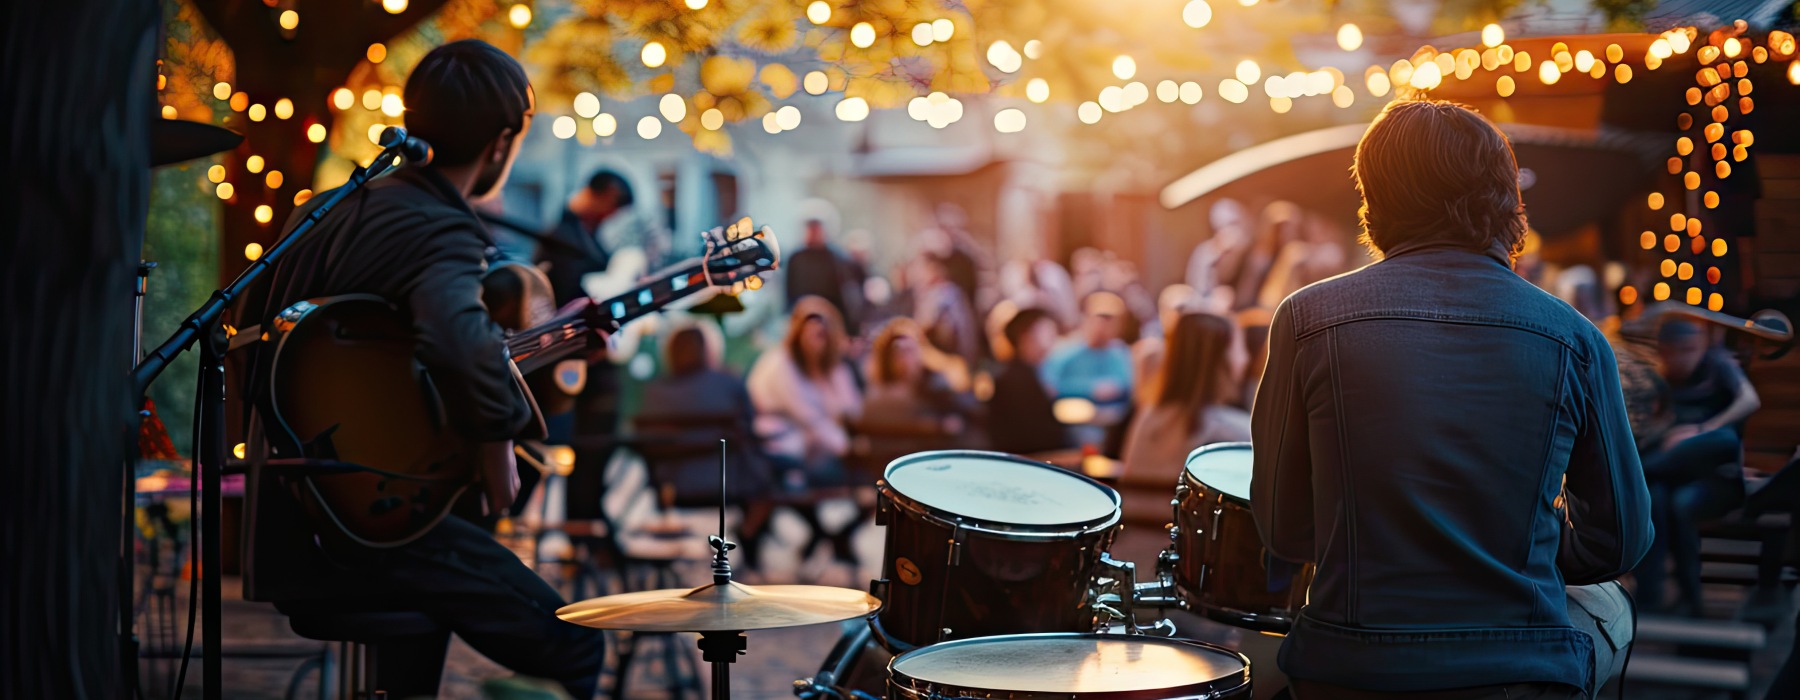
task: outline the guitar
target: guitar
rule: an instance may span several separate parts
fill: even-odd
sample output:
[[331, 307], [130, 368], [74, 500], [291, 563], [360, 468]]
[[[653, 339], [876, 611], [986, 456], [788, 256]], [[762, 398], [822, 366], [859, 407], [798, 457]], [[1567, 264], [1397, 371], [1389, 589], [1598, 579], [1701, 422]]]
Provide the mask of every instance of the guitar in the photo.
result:
[[[406, 315], [389, 302], [373, 295], [354, 294], [296, 302], [266, 326], [274, 352], [264, 421], [274, 463], [297, 466], [300, 475], [289, 482], [303, 509], [322, 533], [339, 534], [366, 547], [393, 547], [413, 541], [440, 521], [479, 475], [481, 465], [469, 443], [451, 430], [429, 373], [415, 358], [412, 326]], [[727, 228], [706, 232], [706, 254], [654, 273], [629, 292], [604, 300], [582, 299], [565, 306], [548, 321], [507, 335], [505, 342], [520, 392], [538, 409], [522, 377], [566, 357], [603, 346], [606, 336], [634, 320], [703, 290], [724, 289], [734, 293], [761, 287], [761, 274], [777, 269], [780, 257], [772, 235], [743, 219]]]

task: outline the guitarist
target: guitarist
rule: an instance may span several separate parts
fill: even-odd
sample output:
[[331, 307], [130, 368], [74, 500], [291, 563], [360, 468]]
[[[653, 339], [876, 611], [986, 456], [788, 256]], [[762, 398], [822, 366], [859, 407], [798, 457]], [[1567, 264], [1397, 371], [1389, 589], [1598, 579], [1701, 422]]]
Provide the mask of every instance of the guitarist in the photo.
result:
[[[499, 329], [480, 299], [490, 240], [470, 205], [500, 192], [534, 114], [534, 95], [522, 67], [501, 49], [474, 39], [439, 46], [421, 60], [405, 85], [406, 123], [411, 133], [433, 146], [434, 158], [425, 166], [408, 165], [371, 184], [335, 209], [266, 276], [267, 283], [246, 295], [243, 318], [264, 322], [295, 301], [351, 293], [375, 294], [397, 305], [412, 317], [419, 356], [440, 392], [450, 428], [476, 444], [483, 460], [481, 490], [490, 513], [505, 508], [516, 498], [518, 485], [511, 440], [532, 419], [529, 399], [516, 389]], [[356, 605], [423, 611], [486, 656], [519, 673], [558, 681], [576, 698], [592, 698], [603, 659], [601, 632], [558, 621], [553, 612], [566, 601], [515, 555], [474, 524], [452, 514], [418, 539], [399, 547], [376, 550], [346, 543], [302, 524], [291, 495], [264, 479], [255, 495], [261, 510], [253, 537], [258, 596], [289, 612], [305, 605], [355, 609]], [[448, 632], [382, 645], [379, 685], [391, 697], [435, 696], [448, 641]], [[266, 374], [250, 390], [252, 405], [262, 405]], [[311, 209], [303, 206], [290, 220], [290, 228]]]

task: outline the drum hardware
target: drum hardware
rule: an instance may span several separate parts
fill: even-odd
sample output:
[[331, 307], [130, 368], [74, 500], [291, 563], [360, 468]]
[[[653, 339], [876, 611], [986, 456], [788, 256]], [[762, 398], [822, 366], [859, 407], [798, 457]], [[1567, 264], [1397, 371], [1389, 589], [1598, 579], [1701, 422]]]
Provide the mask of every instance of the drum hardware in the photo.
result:
[[1162, 592], [1160, 583], [1139, 584], [1136, 580], [1136, 563], [1113, 559], [1108, 553], [1101, 556], [1101, 567], [1113, 575], [1097, 579], [1094, 605], [1097, 631], [1110, 627], [1112, 623], [1121, 623], [1126, 634], [1139, 635], [1147, 634], [1171, 638], [1175, 632], [1174, 624], [1164, 617], [1147, 626], [1138, 624], [1137, 611], [1140, 606], [1148, 604], [1161, 611], [1172, 599]]
[[1190, 453], [1176, 489], [1171, 549], [1167, 557], [1159, 557], [1159, 573], [1166, 571], [1173, 589], [1186, 608], [1222, 623], [1266, 633], [1285, 634], [1302, 608], [1315, 567], [1287, 562], [1274, 557], [1263, 545], [1251, 511], [1249, 484], [1252, 470], [1251, 447], [1246, 443], [1221, 443], [1202, 447]]

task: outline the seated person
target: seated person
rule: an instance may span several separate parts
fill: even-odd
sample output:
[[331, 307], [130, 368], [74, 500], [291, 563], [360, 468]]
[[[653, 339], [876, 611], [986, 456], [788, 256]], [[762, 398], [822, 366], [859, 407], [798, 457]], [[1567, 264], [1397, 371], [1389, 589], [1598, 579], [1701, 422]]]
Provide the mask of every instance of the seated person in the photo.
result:
[[881, 435], [879, 453], [899, 455], [930, 449], [944, 449], [959, 445], [958, 436], [968, 424], [975, 408], [972, 398], [951, 388], [944, 376], [930, 366], [926, 344], [920, 326], [909, 318], [901, 317], [890, 321], [875, 338], [869, 364], [869, 387], [864, 400], [860, 425], [869, 432]]
[[720, 356], [699, 324], [678, 327], [668, 338], [664, 349], [666, 373], [645, 384], [641, 411], [636, 421], [644, 440], [672, 439], [695, 447], [676, 456], [649, 460], [656, 482], [663, 488], [672, 490], [679, 505], [713, 505], [719, 501], [719, 438], [729, 439], [729, 500], [745, 506], [744, 521], [740, 529], [746, 566], [756, 568], [759, 543], [773, 506], [765, 496], [773, 486], [769, 467], [753, 440], [754, 408], [743, 381], [718, 367]]
[[1122, 458], [1125, 478], [1170, 481], [1183, 469], [1188, 454], [1197, 447], [1217, 442], [1249, 441], [1250, 433], [1249, 413], [1232, 405], [1246, 358], [1233, 321], [1213, 314], [1183, 314], [1172, 327], [1153, 405], [1135, 416], [1128, 431]]
[[[753, 365], [746, 383], [756, 414], [755, 427], [766, 454], [774, 460], [785, 488], [792, 492], [848, 484], [843, 461], [851, 446], [847, 425], [861, 414], [862, 398], [849, 364], [844, 359], [847, 341], [840, 316], [835, 307], [821, 297], [809, 296], [796, 300], [784, 342], [765, 351]], [[816, 504], [798, 510], [815, 534], [801, 555], [808, 556], [825, 535]], [[845, 531], [830, 535], [838, 559], [853, 561]]]
[[1672, 611], [1694, 616], [1701, 614], [1698, 524], [1722, 516], [1738, 506], [1745, 495], [1741, 466], [1741, 422], [1760, 407], [1760, 398], [1734, 359], [1722, 349], [1713, 347], [1705, 329], [1686, 319], [1669, 319], [1658, 328], [1657, 343], [1660, 376], [1663, 382], [1661, 424], [1672, 424], [1643, 450], [1643, 466], [1652, 497], [1652, 514], [1657, 532], [1651, 549], [1635, 571], [1639, 598], [1648, 610], [1664, 609], [1664, 556], [1672, 560], [1678, 592]]
[[1088, 296], [1084, 303], [1084, 317], [1077, 336], [1061, 343], [1043, 361], [1042, 375], [1056, 398], [1083, 398], [1102, 406], [1123, 406], [1128, 402], [1133, 380], [1130, 349], [1120, 338], [1123, 319], [1126, 313], [1125, 303], [1118, 295], [1107, 292], [1097, 292]]
[[1068, 430], [1055, 418], [1052, 399], [1039, 369], [1056, 340], [1056, 324], [1045, 311], [1034, 308], [1019, 310], [1004, 326], [1003, 337], [1010, 349], [1010, 358], [994, 381], [994, 389], [988, 407], [988, 432], [991, 449], [1018, 454], [1027, 454], [1065, 449], [1072, 446]]

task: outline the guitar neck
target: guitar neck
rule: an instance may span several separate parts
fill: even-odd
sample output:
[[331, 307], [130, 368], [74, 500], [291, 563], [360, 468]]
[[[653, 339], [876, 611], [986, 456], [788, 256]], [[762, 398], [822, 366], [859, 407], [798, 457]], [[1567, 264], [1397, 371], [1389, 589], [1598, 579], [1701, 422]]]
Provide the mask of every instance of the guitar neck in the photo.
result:
[[584, 299], [545, 324], [522, 330], [509, 336], [506, 341], [511, 358], [522, 373], [529, 373], [578, 352], [592, 348], [601, 337], [599, 333], [612, 333], [631, 321], [656, 312], [674, 302], [707, 288], [704, 260], [695, 258], [655, 273], [629, 292], [604, 300]]

